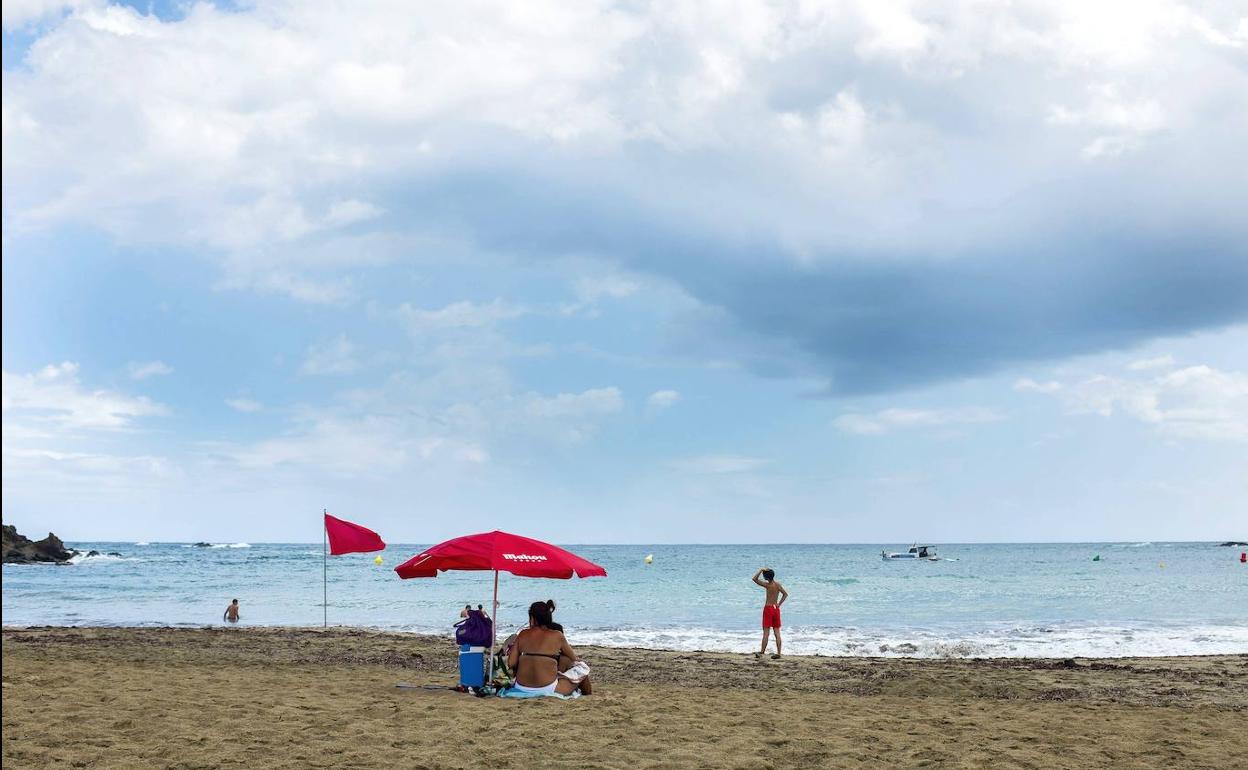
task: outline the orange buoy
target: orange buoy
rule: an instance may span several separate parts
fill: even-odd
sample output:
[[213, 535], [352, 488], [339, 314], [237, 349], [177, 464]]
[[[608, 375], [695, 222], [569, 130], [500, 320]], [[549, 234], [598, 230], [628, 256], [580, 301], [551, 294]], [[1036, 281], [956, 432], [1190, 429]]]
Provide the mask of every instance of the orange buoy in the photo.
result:
[[1239, 561], [1242, 563], [1248, 563], [1248, 552], [1241, 552]]

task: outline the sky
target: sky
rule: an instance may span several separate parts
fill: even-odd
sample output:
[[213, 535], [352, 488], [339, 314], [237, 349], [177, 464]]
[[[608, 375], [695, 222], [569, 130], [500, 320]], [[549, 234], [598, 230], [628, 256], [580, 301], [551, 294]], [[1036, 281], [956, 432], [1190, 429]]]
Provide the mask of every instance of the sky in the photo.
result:
[[425, 543], [494, 527], [566, 543], [1224, 540], [1248, 537], [1248, 14], [1241, 2], [1035, 0], [1014, 2], [362, 3], [3, 2], [3, 519], [30, 536], [51, 530], [68, 540], [319, 541], [322, 509], [375, 528], [390, 541]]

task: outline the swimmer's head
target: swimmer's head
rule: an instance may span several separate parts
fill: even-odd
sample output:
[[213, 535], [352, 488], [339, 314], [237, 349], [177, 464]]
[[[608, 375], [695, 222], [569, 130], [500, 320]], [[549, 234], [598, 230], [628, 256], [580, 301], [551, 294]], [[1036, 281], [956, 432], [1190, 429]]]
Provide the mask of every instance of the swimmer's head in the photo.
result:
[[763, 577], [767, 582], [771, 582], [775, 579], [775, 574], [774, 570], [768, 569], [762, 572]]

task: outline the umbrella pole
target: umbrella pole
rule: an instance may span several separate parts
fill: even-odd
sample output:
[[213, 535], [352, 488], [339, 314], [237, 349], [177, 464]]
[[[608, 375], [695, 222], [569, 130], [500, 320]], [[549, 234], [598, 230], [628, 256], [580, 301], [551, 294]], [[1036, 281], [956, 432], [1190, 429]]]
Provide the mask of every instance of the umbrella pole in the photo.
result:
[[490, 650], [487, 668], [491, 682], [493, 678], [494, 658], [494, 651], [496, 642], [498, 597], [498, 587], [499, 573], [497, 569], [494, 572], [494, 583], [491, 622], [492, 632]]

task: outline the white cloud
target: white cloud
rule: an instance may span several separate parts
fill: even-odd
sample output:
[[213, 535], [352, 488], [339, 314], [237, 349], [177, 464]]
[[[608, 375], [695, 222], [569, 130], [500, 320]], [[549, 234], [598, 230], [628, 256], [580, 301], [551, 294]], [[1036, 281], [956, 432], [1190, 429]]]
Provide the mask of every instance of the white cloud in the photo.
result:
[[353, 199], [338, 201], [332, 204], [327, 215], [327, 222], [334, 226], [347, 226], [374, 219], [384, 213], [382, 209], [370, 203]]
[[770, 464], [771, 459], [755, 456], [728, 454], [708, 454], [677, 459], [671, 462], [670, 466], [679, 471], [695, 474], [731, 474], [746, 473], [758, 470]]
[[1061, 390], [1062, 386], [1060, 382], [1049, 380], [1051, 381], [1041, 382], [1028, 378], [1021, 378], [1014, 383], [1013, 390], [1020, 392], [1052, 393]]
[[866, 58], [895, 58], [912, 62], [928, 45], [933, 38], [934, 31], [915, 17], [906, 3], [893, 0], [868, 0], [857, 5], [865, 33], [856, 45], [856, 51]]
[[12, 492], [22, 494], [38, 488], [52, 497], [99, 500], [102, 493], [113, 492], [125, 495], [144, 494], [156, 485], [177, 478], [182, 471], [175, 461], [135, 446], [148, 434], [139, 430], [144, 418], [168, 415], [170, 409], [147, 398], [112, 390], [87, 387], [80, 381], [78, 364], [65, 361], [26, 375], [3, 372], [3, 474], [6, 502]]
[[[1070, 414], [1093, 414], [1105, 417], [1122, 415], [1152, 426], [1162, 435], [1173, 438], [1237, 441], [1248, 441], [1248, 373], [1221, 371], [1208, 366], [1198, 365], [1132, 378], [1099, 374], [1066, 384], [1056, 393]], [[1139, 372], [1149, 372], [1165, 366], [1159, 364], [1133, 368]]]
[[1172, 355], [1166, 354], [1160, 356], [1144, 359], [1134, 361], [1128, 364], [1127, 368], [1132, 371], [1145, 371], [1157, 369], [1170, 368], [1174, 366], [1175, 360]]
[[173, 373], [173, 368], [161, 361], [160, 360], [147, 362], [131, 362], [128, 366], [129, 377], [135, 380], [142, 380], [154, 376], [165, 376]]
[[833, 419], [832, 425], [843, 432], [860, 435], [880, 435], [899, 430], [939, 427], [994, 422], [1005, 418], [997, 410], [981, 407], [963, 407], [965, 408], [926, 410], [891, 408], [870, 414], [848, 413]]
[[412, 464], [446, 461], [478, 464], [488, 461], [488, 451], [470, 442], [445, 436], [411, 434], [408, 421], [394, 415], [378, 414], [351, 416], [322, 413], [308, 418], [290, 435], [245, 445], [218, 447], [216, 452], [244, 471], [282, 470], [376, 477], [393, 473]]
[[227, 399], [224, 402], [233, 409], [239, 412], [246, 413], [253, 413], [261, 411], [264, 406], [260, 403], [251, 399], [243, 397]]
[[28, 490], [33, 487], [43, 487], [55, 490], [54, 496], [72, 491], [98, 502], [102, 493], [114, 492], [123, 495], [127, 502], [151, 491], [157, 485], [181, 482], [185, 477], [184, 469], [170, 458], [147, 454], [113, 454], [105, 452], [67, 451], [37, 447], [21, 447], [5, 443], [3, 454], [5, 495], [12, 489]]
[[137, 418], [168, 415], [168, 408], [145, 397], [135, 397], [109, 390], [84, 388], [78, 377], [79, 366], [71, 361], [49, 366], [34, 373], [21, 375], [3, 371], [3, 406], [6, 434], [12, 429], [38, 432], [46, 428], [70, 430], [114, 430], [130, 427]]
[[408, 391], [398, 382], [390, 390], [353, 392], [340, 406], [300, 410], [290, 431], [286, 435], [247, 444], [212, 446], [212, 453], [242, 471], [280, 470], [379, 477], [413, 467], [443, 463], [480, 465], [491, 461], [490, 442], [511, 436], [548, 437], [561, 442], [577, 443], [594, 435], [601, 420], [622, 410], [623, 400], [619, 388], [611, 387], [547, 396], [532, 392], [516, 397], [455, 402], [434, 409], [426, 398]]
[[623, 406], [622, 394], [619, 388], [613, 386], [586, 390], [580, 393], [561, 393], [552, 397], [530, 394], [523, 399], [523, 408], [526, 414], [533, 417], [546, 418], [576, 417], [609, 414], [619, 412]]
[[655, 410], [660, 410], [669, 408], [679, 402], [681, 398], [681, 394], [675, 390], [660, 390], [651, 394], [647, 399], [647, 406]]
[[529, 313], [525, 308], [511, 305], [499, 299], [487, 304], [479, 304], [468, 301], [459, 301], [434, 310], [416, 308], [407, 303], [399, 307], [398, 315], [413, 334], [425, 334], [453, 330], [489, 328], [501, 321], [517, 318]]
[[331, 340], [310, 346], [300, 367], [300, 373], [307, 375], [321, 375], [348, 374], [360, 368], [360, 363], [357, 358], [355, 345], [343, 334]]
[[853, 151], [861, 145], [865, 137], [868, 121], [867, 113], [857, 96], [849, 91], [842, 91], [836, 95], [835, 99], [826, 104], [819, 110], [816, 124], [819, 137], [823, 142], [827, 151], [836, 153]]
[[4, 0], [2, 9], [4, 31], [13, 31], [29, 24], [41, 22], [68, 11], [101, 5], [104, 0]]
[[574, 309], [578, 309], [587, 304], [592, 304], [603, 298], [620, 299], [630, 297], [640, 289], [640, 280], [617, 273], [608, 272], [591, 275], [578, 275], [573, 282], [573, 289], [578, 301]]
[[592, 388], [578, 393], [558, 393], [553, 396], [532, 392], [498, 398], [485, 398], [475, 404], [461, 403], [451, 409], [460, 419], [467, 417], [494, 437], [521, 436], [571, 444], [583, 442], [597, 434], [605, 421], [624, 410], [624, 396], [618, 387]]
[[645, 280], [641, 275], [622, 272], [618, 268], [598, 261], [581, 258], [561, 260], [560, 269], [570, 274], [569, 283], [576, 301], [561, 304], [555, 311], [560, 315], [593, 318], [599, 317], [601, 310], [599, 306], [604, 299], [620, 300], [635, 296], [642, 288]]
[[1074, 108], [1058, 105], [1050, 106], [1048, 122], [1053, 125], [1087, 130], [1095, 135], [1082, 149], [1080, 154], [1085, 158], [1114, 157], [1141, 147], [1148, 136], [1163, 130], [1166, 126], [1166, 119], [1160, 103], [1153, 97], [1129, 99], [1123, 97], [1115, 84], [1109, 83], [1089, 88], [1087, 102], [1083, 107]]
[[[1224, 57], [1244, 47], [1243, 22], [1216, 7], [1160, 0], [1136, 4], [1033, 0], [990, 7], [877, 2], [749, 3], [719, 6], [536, 4], [498, 14], [467, 3], [407, 14], [384, 2], [335, 5], [277, 2], [225, 11], [197, 3], [178, 20], [164, 21], [127, 7], [82, 8], [50, 26], [17, 69], [6, 73], [4, 93], [4, 213], [10, 234], [68, 223], [93, 225], [125, 243], [168, 243], [221, 255], [223, 285], [282, 294], [310, 302], [343, 302], [350, 296], [347, 263], [317, 274], [307, 242], [346, 225], [374, 228], [382, 212], [403, 212], [411, 230], [455, 230], [460, 224], [421, 211], [409, 196], [460, 167], [548, 171], [555, 154], [572, 191], [599, 184], [618, 189], [621, 202], [671, 215], [730, 221], [743, 232], [775, 230], [796, 250], [909, 218], [931, 199], [955, 206], [1001, 201], [1072, 170], [1080, 159], [1128, 154], [1171, 132], [1190, 146], [1226, 137], [1243, 118], [1242, 76]], [[21, 24], [76, 4], [30, 1], [5, 3], [5, 25]], [[724, 168], [771, 169], [750, 186], [722, 184]], [[845, 73], [798, 88], [784, 72]], [[652, 183], [669, 174], [700, 193], [695, 204], [671, 185]], [[365, 201], [353, 191], [397, 189], [402, 192]], [[613, 164], [621, 156], [638, 169], [634, 179]], [[958, 121], [936, 104], [958, 104]], [[996, 85], [1009, 75], [1008, 95]]]

